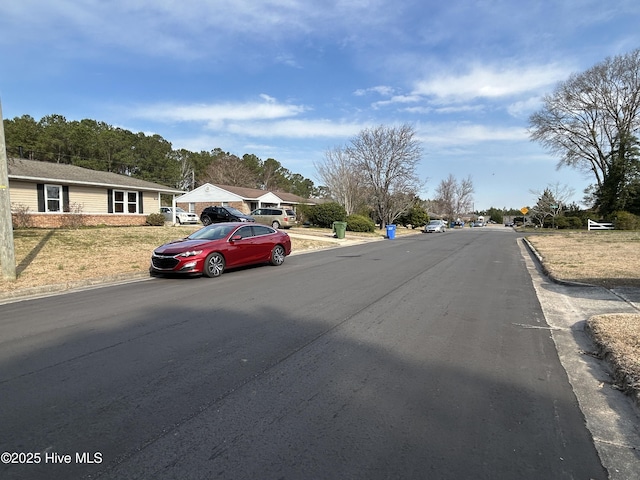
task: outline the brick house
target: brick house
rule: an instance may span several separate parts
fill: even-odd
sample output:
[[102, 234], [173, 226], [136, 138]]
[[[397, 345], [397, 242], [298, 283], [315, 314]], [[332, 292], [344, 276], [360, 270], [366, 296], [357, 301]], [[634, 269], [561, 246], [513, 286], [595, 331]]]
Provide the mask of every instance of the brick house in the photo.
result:
[[8, 164], [9, 192], [14, 226], [30, 226], [46, 228], [55, 228], [71, 224], [92, 226], [99, 225], [125, 226], [146, 224], [146, 215], [159, 212], [162, 194], [177, 196], [185, 191], [115, 173], [93, 170], [71, 165], [22, 159], [10, 158]]
[[274, 192], [251, 188], [223, 185], [215, 185], [207, 183], [174, 199], [177, 205], [186, 211], [200, 215], [203, 209], [210, 205], [223, 206], [231, 206], [247, 214], [258, 208], [267, 207], [289, 207], [295, 210], [296, 205], [305, 204], [312, 205], [316, 202], [289, 193], [281, 192]]

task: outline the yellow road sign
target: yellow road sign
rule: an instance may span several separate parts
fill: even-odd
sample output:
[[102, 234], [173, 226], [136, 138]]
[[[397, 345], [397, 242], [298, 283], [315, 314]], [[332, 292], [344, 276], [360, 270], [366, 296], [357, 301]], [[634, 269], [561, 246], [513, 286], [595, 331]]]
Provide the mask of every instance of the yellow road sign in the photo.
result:
[[520, 209], [520, 212], [524, 215], [526, 215], [528, 213], [529, 209], [526, 207], [524, 207]]

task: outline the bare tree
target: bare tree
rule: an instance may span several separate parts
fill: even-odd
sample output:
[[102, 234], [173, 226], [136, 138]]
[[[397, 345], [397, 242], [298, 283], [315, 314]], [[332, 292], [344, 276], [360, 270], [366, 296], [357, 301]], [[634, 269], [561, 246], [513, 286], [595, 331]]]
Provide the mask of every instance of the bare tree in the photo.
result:
[[411, 126], [405, 124], [399, 127], [391, 127], [381, 126], [364, 130], [351, 140], [345, 150], [357, 172], [363, 176], [363, 182], [370, 189], [372, 205], [380, 221], [381, 228], [392, 222], [413, 205], [414, 199], [422, 184], [417, 175], [416, 170], [422, 154], [421, 144], [414, 138], [415, 132]]
[[314, 165], [323, 184], [328, 189], [331, 196], [336, 202], [344, 206], [347, 215], [353, 214], [365, 202], [364, 193], [364, 184], [361, 177], [356, 170], [355, 166], [344, 149], [337, 147], [325, 152], [325, 159], [323, 163]]
[[640, 127], [640, 48], [626, 55], [610, 58], [582, 73], [573, 75], [566, 81], [560, 84], [553, 93], [544, 97], [542, 109], [530, 117], [530, 138], [539, 142], [560, 158], [558, 168], [565, 165], [591, 173], [595, 179], [596, 190], [600, 190], [620, 156], [627, 153], [631, 145], [620, 145], [633, 140]]
[[470, 176], [459, 182], [455, 178], [451, 173], [448, 178], [441, 181], [436, 190], [436, 201], [439, 207], [450, 221], [455, 221], [462, 215], [472, 210], [474, 186]]
[[538, 199], [537, 203], [531, 210], [531, 215], [541, 228], [546, 218], [551, 217], [553, 225], [555, 222], [555, 218], [561, 214], [569, 205], [569, 202], [574, 193], [574, 189], [566, 185], [554, 184], [548, 185], [543, 192], [535, 191], [531, 191]]
[[202, 181], [217, 184], [234, 186], [255, 188], [255, 174], [243, 163], [239, 157], [231, 154], [224, 154], [214, 160], [209, 166], [202, 177]]

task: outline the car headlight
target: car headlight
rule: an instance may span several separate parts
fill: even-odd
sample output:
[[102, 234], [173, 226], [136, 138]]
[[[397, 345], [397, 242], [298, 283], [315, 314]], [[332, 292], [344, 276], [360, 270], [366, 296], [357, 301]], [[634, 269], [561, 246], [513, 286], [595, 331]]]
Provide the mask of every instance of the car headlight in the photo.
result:
[[177, 255], [179, 257], [189, 257], [198, 255], [202, 253], [202, 250], [195, 250], [191, 251], [183, 252]]

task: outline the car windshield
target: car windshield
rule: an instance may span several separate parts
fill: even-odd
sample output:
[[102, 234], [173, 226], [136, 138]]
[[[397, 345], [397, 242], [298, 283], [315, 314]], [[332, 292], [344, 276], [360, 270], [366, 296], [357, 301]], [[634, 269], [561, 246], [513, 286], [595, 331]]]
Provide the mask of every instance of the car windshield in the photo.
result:
[[246, 215], [242, 212], [233, 207], [227, 207], [229, 206], [225, 207], [229, 212], [237, 216], [243, 216]]
[[430, 220], [430, 225], [439, 225], [441, 221], [439, 220], [432, 220], [431, 222]]
[[180, 207], [176, 207], [176, 212], [179, 213], [187, 213]]
[[189, 235], [186, 239], [193, 240], [214, 240], [221, 239], [225, 237], [236, 227], [227, 225], [215, 224], [203, 228]]

